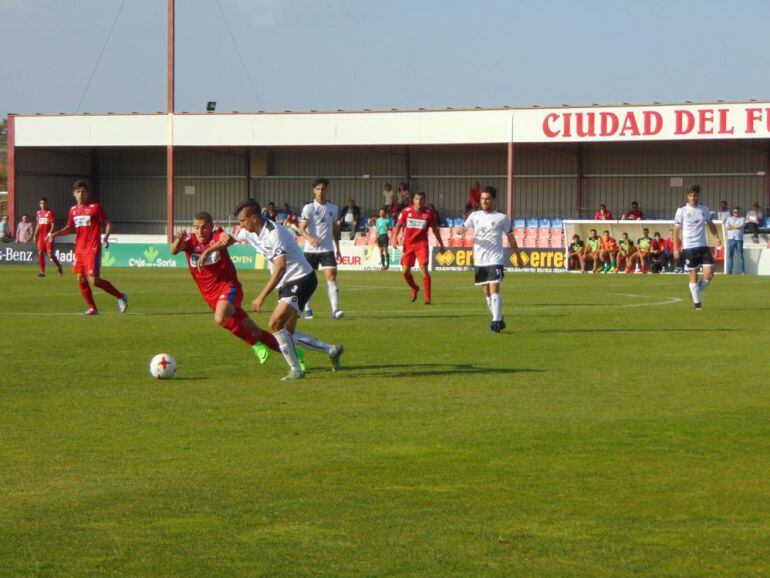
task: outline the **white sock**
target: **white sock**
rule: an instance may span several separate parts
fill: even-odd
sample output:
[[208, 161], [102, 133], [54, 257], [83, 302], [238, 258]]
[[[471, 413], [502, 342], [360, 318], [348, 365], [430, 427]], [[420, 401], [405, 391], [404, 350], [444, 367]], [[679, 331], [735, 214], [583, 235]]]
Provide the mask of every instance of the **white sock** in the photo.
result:
[[321, 340], [301, 331], [294, 331], [293, 338], [295, 342], [304, 346], [309, 349], [324, 352], [328, 354], [333, 350], [333, 346]]
[[695, 304], [700, 303], [700, 287], [699, 283], [689, 283], [690, 290], [693, 301]]
[[492, 293], [490, 296], [490, 308], [492, 313], [493, 321], [502, 321], [502, 299], [500, 293]]
[[493, 315], [493, 311], [491, 301], [491, 297], [490, 295], [486, 295], [486, 302], [489, 310]]
[[702, 293], [709, 285], [710, 281], [704, 278], [700, 280], [699, 284], [699, 288]]
[[309, 312], [307, 311], [311, 310], [311, 301], [309, 298], [305, 305], [304, 310], [304, 312]]
[[327, 283], [327, 292], [331, 306], [332, 312], [338, 311], [339, 307], [339, 291], [338, 286], [336, 282], [331, 281]]
[[301, 371], [294, 344], [292, 337], [288, 330], [285, 328], [273, 334], [279, 345], [281, 352], [290, 368], [297, 371]]

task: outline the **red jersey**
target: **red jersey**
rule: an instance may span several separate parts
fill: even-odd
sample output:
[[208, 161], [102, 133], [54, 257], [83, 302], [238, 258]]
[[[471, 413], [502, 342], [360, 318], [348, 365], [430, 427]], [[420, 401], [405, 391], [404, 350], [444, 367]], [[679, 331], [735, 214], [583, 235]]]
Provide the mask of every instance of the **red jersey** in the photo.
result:
[[199, 258], [206, 248], [218, 241], [223, 230], [219, 227], [213, 233], [209, 243], [202, 243], [193, 232], [186, 240], [185, 247], [185, 254], [187, 259], [188, 267], [193, 278], [196, 282], [203, 297], [207, 300], [216, 300], [222, 292], [222, 287], [226, 285], [241, 288], [234, 265], [226, 248], [220, 250], [208, 255], [204, 266], [199, 270], [197, 266]]
[[598, 209], [594, 216], [594, 220], [613, 220], [612, 213], [608, 210], [603, 211], [599, 210]]
[[45, 240], [45, 238], [52, 229], [55, 221], [54, 214], [51, 210], [38, 210], [36, 213], [36, 222], [38, 230], [39, 239]]
[[404, 246], [407, 247], [413, 244], [428, 243], [428, 230], [432, 227], [438, 227], [437, 219], [434, 211], [426, 206], [419, 210], [419, 211], [412, 205], [403, 209], [398, 218], [398, 224], [405, 228]]
[[651, 243], [651, 251], [656, 252], [662, 252], [665, 248], [665, 241], [662, 239], [656, 239], [654, 237]]
[[630, 209], [626, 214], [626, 219], [629, 220], [641, 220], [642, 218], [642, 213], [640, 210], [636, 209]]
[[99, 203], [94, 202], [83, 205], [76, 205], [70, 208], [67, 226], [75, 229], [76, 233], [75, 252], [99, 252], [101, 243], [101, 237], [102, 227], [108, 217]]
[[611, 251], [617, 248], [616, 240], [612, 237], [607, 238], [601, 237], [600, 240], [600, 246], [602, 250]]
[[468, 202], [473, 204], [480, 205], [481, 189], [471, 188], [469, 192]]

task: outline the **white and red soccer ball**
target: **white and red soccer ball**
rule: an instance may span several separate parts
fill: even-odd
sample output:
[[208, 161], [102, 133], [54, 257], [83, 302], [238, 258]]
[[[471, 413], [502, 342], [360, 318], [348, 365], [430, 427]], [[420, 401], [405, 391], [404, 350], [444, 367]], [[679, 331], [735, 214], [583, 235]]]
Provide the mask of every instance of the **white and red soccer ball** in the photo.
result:
[[152, 376], [158, 379], [169, 379], [174, 376], [176, 369], [176, 362], [173, 357], [165, 353], [161, 353], [156, 355], [151, 359], [149, 367], [150, 373]]

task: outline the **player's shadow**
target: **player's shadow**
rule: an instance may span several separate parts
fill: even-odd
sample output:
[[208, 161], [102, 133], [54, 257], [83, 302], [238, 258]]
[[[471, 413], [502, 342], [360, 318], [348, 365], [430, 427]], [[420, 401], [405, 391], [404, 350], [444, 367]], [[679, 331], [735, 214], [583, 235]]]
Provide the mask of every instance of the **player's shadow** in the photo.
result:
[[396, 364], [386, 365], [346, 365], [341, 372], [337, 373], [335, 377], [340, 378], [352, 378], [361, 379], [361, 377], [377, 376], [390, 377], [418, 377], [468, 375], [510, 375], [520, 373], [540, 373], [546, 370], [527, 368], [495, 368], [479, 366], [472, 364], [422, 364], [418, 365]]
[[[588, 329], [580, 328], [579, 333], [654, 333], [667, 332], [680, 333], [703, 332], [730, 332], [741, 331], [731, 328], [645, 328], [641, 329], [637, 328], [596, 328]], [[526, 334], [538, 334], [549, 333], [558, 334], [563, 333], [572, 334], [576, 333], [574, 329], [538, 329], [530, 331], [514, 331], [511, 333]]]
[[458, 314], [460, 313], [450, 314], [439, 313], [431, 314], [427, 312], [425, 314], [421, 313], [391, 314], [385, 314], [373, 316], [366, 316], [370, 319], [382, 320], [403, 319], [460, 319], [488, 317], [490, 315], [480, 312], [477, 314], [470, 313], [466, 314]]

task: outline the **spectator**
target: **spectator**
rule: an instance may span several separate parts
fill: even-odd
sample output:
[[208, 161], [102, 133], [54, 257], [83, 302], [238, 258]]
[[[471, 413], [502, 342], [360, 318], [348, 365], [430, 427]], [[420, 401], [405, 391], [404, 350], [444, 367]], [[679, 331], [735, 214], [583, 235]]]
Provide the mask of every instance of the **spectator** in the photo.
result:
[[750, 233], [754, 242], [759, 243], [758, 229], [763, 219], [763, 213], [759, 206], [758, 202], [754, 202], [752, 209], [747, 212], [745, 219], [745, 232]]
[[480, 208], [481, 190], [480, 182], [477, 181], [473, 183], [473, 187], [469, 191], [469, 195], [464, 208], [464, 218], [467, 219], [467, 216], [472, 212]]
[[593, 268], [592, 272], [597, 274], [600, 261], [600, 239], [595, 229], [591, 229], [584, 248], [584, 256], [582, 272], [586, 272], [586, 262], [591, 259]]
[[299, 226], [299, 221], [297, 215], [293, 211], [289, 211], [286, 216], [282, 224], [296, 235], [300, 235]]
[[719, 207], [716, 213], [716, 220], [722, 221], [724, 224], [730, 216], [730, 212], [727, 201], [723, 200], [719, 202]]
[[0, 240], [3, 242], [8, 242], [12, 241], [11, 233], [9, 224], [9, 220], [7, 216], [4, 216], [0, 225]]
[[603, 265], [602, 273], [615, 272], [616, 270], [617, 262], [616, 262], [618, 250], [616, 240], [610, 236], [609, 230], [604, 230], [600, 242], [600, 247], [599, 258]]
[[389, 216], [393, 223], [396, 222], [400, 214], [402, 208], [399, 204], [395, 203], [386, 208]]
[[596, 212], [594, 216], [594, 220], [612, 220], [613, 218], [612, 213], [607, 209], [606, 204], [601, 204]]
[[626, 212], [621, 215], [621, 220], [641, 220], [643, 217], [643, 215], [639, 208], [638, 202], [635, 201], [631, 203], [631, 208]]
[[664, 255], [665, 267], [668, 272], [674, 270], [681, 273], [680, 269], [684, 266], [681, 264], [683, 259], [680, 254], [680, 259], [678, 263], [675, 263], [674, 254], [674, 233], [673, 229], [669, 229], [668, 236], [664, 241]]
[[584, 243], [576, 233], [572, 238], [572, 241], [569, 246], [568, 261], [568, 270], [574, 270], [579, 268], [581, 272], [585, 270], [584, 261]]
[[398, 186], [398, 197], [397, 201], [399, 209], [398, 213], [405, 208], [411, 205], [411, 195], [408, 189], [408, 184], [405, 182], [400, 182]]
[[396, 203], [396, 197], [395, 193], [392, 189], [392, 185], [390, 183], [386, 183], [383, 188], [382, 194], [383, 200], [383, 205], [389, 208]]
[[18, 223], [16, 233], [16, 238], [17, 242], [22, 243], [26, 243], [30, 242], [34, 234], [34, 226], [30, 219], [28, 214], [23, 214], [20, 222]]
[[746, 274], [743, 247], [743, 243], [745, 222], [745, 218], [741, 216], [741, 212], [739, 207], [734, 207], [732, 214], [724, 223], [727, 234], [728, 241], [726, 271], [729, 274], [733, 274], [734, 254], [737, 251], [740, 261], [740, 274]]
[[339, 215], [338, 224], [341, 230], [346, 230], [356, 232], [361, 219], [361, 213], [360, 209], [356, 204], [354, 199], [349, 199], [347, 206], [343, 207]]
[[288, 202], [286, 202], [282, 205], [280, 213], [284, 213], [282, 214], [287, 215], [291, 212], [291, 208]]
[[267, 219], [274, 222], [278, 222], [278, 213], [275, 206], [275, 202], [269, 202], [263, 211], [262, 215], [263, 219]]
[[642, 273], [645, 275], [650, 267], [651, 259], [651, 252], [652, 238], [649, 237], [649, 228], [643, 228], [643, 236], [637, 240], [636, 246], [638, 251], [640, 264]]
[[662, 238], [659, 232], [655, 232], [650, 247], [650, 253], [653, 273], [660, 273], [665, 267], [665, 242]]
[[620, 264], [621, 260], [623, 260], [625, 264], [625, 274], [631, 274], [635, 270], [635, 264], [639, 258], [638, 253], [634, 245], [633, 241], [630, 240], [627, 232], [623, 232], [620, 240], [618, 244], [619, 248], [617, 259], [617, 264], [616, 273], [621, 269]]

